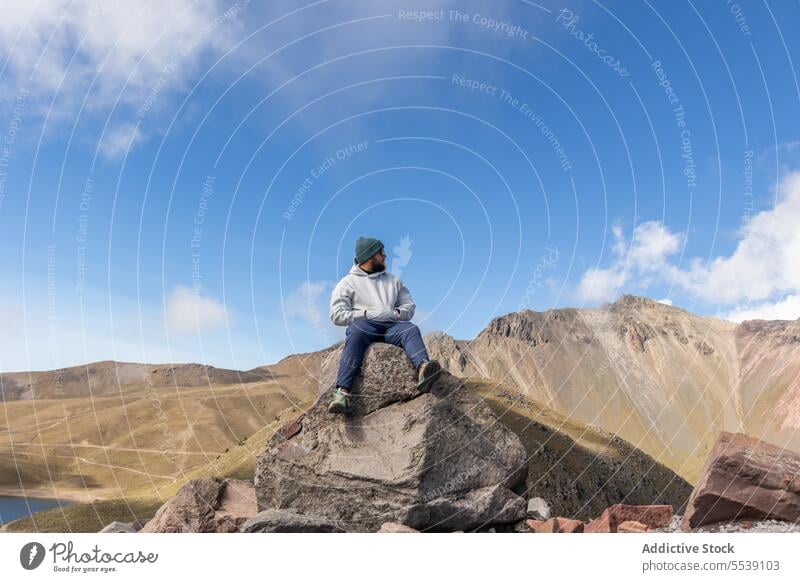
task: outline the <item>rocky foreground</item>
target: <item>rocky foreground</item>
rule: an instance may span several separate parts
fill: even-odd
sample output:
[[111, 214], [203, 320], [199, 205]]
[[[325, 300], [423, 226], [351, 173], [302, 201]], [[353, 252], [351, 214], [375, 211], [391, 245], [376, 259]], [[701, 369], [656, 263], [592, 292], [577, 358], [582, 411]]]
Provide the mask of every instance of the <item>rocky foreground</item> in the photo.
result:
[[716, 531], [795, 531], [800, 525], [800, 455], [741, 434], [722, 432], [708, 457], [702, 475], [686, 500], [681, 488], [673, 489], [674, 500], [649, 504], [612, 503], [587, 520], [550, 514], [553, 501], [545, 488], [531, 494], [528, 455], [518, 435], [505, 426], [485, 401], [464, 388], [464, 381], [445, 372], [433, 390], [425, 395], [416, 391], [414, 371], [402, 350], [382, 343], [371, 346], [354, 389], [355, 412], [348, 417], [327, 413], [341, 348], [331, 351], [323, 363], [317, 400], [304, 414], [277, 430], [258, 457], [253, 481], [207, 477], [190, 481], [145, 524], [110, 524], [105, 531], [178, 532], [445, 532], [620, 533]]

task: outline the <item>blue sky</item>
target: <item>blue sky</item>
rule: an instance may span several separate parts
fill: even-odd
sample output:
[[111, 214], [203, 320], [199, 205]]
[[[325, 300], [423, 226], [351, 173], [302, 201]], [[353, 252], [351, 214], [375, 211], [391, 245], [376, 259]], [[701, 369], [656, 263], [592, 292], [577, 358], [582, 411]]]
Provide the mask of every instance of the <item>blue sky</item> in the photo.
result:
[[329, 292], [351, 265], [355, 238], [365, 234], [385, 241], [390, 269], [404, 279], [418, 306], [414, 321], [425, 331], [443, 330], [457, 338], [472, 338], [494, 317], [515, 310], [600, 306], [626, 292], [643, 295], [706, 315], [731, 319], [800, 317], [800, 177], [800, 89], [797, 78], [800, 49], [791, 26], [800, 16], [796, 2], [595, 2], [351, 1], [224, 3], [209, 0], [54, 2], [8, 2], [0, 32], [4, 94], [0, 106], [0, 262], [5, 282], [0, 293], [0, 370], [47, 369], [105, 359], [154, 362], [196, 361], [243, 370], [331, 344], [344, 336], [328, 319]]

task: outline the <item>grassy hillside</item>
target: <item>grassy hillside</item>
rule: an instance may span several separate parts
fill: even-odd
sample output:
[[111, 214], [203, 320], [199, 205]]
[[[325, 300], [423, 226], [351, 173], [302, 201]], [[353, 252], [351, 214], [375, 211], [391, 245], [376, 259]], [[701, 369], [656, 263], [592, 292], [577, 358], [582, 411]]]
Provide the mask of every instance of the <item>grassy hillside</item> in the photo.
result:
[[[692, 487], [667, 469], [619, 438], [599, 430], [574, 422], [496, 384], [477, 379], [468, 379], [467, 388], [486, 400], [502, 422], [520, 436], [529, 456], [528, 496], [546, 497], [557, 514], [588, 519], [612, 503], [674, 503], [676, 507], [688, 497]], [[255, 467], [255, 457], [263, 450], [268, 439], [277, 427], [295, 417], [312, 403], [313, 397], [309, 395], [299, 406], [287, 407], [269, 423], [206, 464], [199, 464], [184, 471], [171, 482], [129, 488], [124, 495], [112, 499], [41, 512], [32, 517], [8, 523], [8, 531], [97, 531], [112, 520], [128, 521], [149, 519], [163, 502], [172, 497], [187, 480], [206, 475], [252, 480]]]
[[187, 470], [204, 465], [270, 423], [282, 411], [303, 401], [308, 395], [272, 381], [252, 384], [224, 386], [213, 389], [195, 388], [139, 390], [123, 396], [6, 402], [4, 419], [0, 423], [0, 485], [3, 492], [37, 490], [54, 497], [80, 494], [97, 498], [116, 497], [133, 489], [158, 489], [174, 482]]
[[290, 420], [311, 404], [311, 400], [305, 400], [300, 407], [289, 407], [270, 423], [206, 464], [197, 466], [185, 471], [173, 481], [154, 489], [145, 487], [131, 489], [119, 497], [72, 505], [39, 512], [28, 518], [20, 519], [7, 523], [3, 531], [16, 532], [34, 531], [41, 532], [96, 532], [112, 521], [130, 522], [138, 519], [144, 522], [151, 518], [162, 504], [175, 495], [179, 488], [189, 480], [208, 475], [226, 478], [252, 480], [255, 467], [255, 456], [263, 450], [267, 441], [277, 427]]
[[[188, 480], [204, 474], [251, 479], [257, 454], [280, 419], [296, 415], [311, 404], [316, 385], [308, 375], [294, 370], [289, 358], [277, 373], [271, 373], [270, 367], [243, 373], [212, 369], [211, 377], [231, 384], [203, 385], [196, 376], [208, 367], [192, 365], [173, 368], [158, 366], [150, 370], [163, 384], [170, 377], [189, 381], [196, 386], [140, 386], [130, 383], [115, 391], [108, 388], [99, 391], [100, 396], [4, 401], [0, 418], [0, 494], [66, 499], [78, 504], [37, 513], [35, 518], [21, 519], [6, 525], [10, 531], [99, 531], [108, 521], [147, 519]], [[247, 383], [237, 382], [239, 378], [270, 378]], [[100, 372], [108, 376], [108, 366], [100, 366]]]

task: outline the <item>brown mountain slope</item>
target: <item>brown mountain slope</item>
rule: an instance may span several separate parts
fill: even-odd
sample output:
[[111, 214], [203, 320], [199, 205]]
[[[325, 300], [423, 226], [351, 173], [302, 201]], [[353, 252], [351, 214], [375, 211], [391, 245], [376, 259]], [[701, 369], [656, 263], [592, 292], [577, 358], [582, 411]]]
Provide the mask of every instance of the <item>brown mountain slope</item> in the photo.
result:
[[[137, 491], [146, 496], [182, 480], [184, 474], [196, 467], [203, 467], [271, 423], [283, 412], [302, 409], [316, 391], [308, 388], [308, 375], [287, 373], [273, 377], [264, 371], [236, 372], [197, 365], [151, 366], [102, 362], [79, 368], [91, 379], [67, 376], [61, 397], [41, 397], [56, 393], [57, 386], [45, 382], [60, 372], [37, 372], [32, 399], [7, 400], [0, 405], [0, 494], [57, 497], [68, 499], [104, 499], [130, 495]], [[149, 382], [139, 382], [141, 372], [147, 375]], [[93, 395], [67, 396], [87, 393], [90, 386]], [[116, 379], [120, 370], [120, 384]]]
[[337, 348], [343, 342], [338, 342], [317, 352], [309, 352], [289, 355], [274, 364], [262, 366], [249, 371], [249, 373], [261, 374], [276, 381], [286, 378], [291, 378], [293, 383], [299, 382], [306, 389], [312, 392], [316, 391], [322, 361], [329, 353]]
[[0, 401], [89, 397], [116, 394], [132, 389], [170, 387], [195, 387], [257, 382], [265, 379], [266, 375], [258, 370], [242, 372], [198, 364], [160, 364], [156, 365], [108, 361], [103, 361], [50, 371], [0, 373]]
[[541, 496], [546, 499], [555, 515], [587, 520], [597, 516], [608, 506], [616, 503], [639, 504], [671, 504], [675, 513], [682, 513], [693, 487], [671, 470], [621, 438], [607, 431], [591, 427], [565, 417], [497, 384], [477, 379], [469, 379], [464, 383], [475, 393], [482, 397], [503, 423], [520, 437], [528, 455], [528, 472], [526, 498]]
[[697, 316], [685, 310], [627, 294], [614, 303], [598, 309], [555, 309], [544, 312], [522, 311], [495, 318], [473, 341], [458, 341], [439, 333], [426, 336], [430, 352], [455, 374], [486, 378], [507, 385], [537, 402], [569, 418], [613, 432], [693, 482], [717, 434], [723, 430], [744, 432], [800, 452], [800, 434], [793, 434], [800, 418], [800, 324], [796, 322], [746, 322], [740, 325], [718, 318]]
[[736, 328], [735, 340], [740, 359], [739, 396], [743, 413], [742, 422], [746, 433], [796, 451], [800, 445], [800, 359], [800, 321], [772, 321], [756, 320], [744, 322]]

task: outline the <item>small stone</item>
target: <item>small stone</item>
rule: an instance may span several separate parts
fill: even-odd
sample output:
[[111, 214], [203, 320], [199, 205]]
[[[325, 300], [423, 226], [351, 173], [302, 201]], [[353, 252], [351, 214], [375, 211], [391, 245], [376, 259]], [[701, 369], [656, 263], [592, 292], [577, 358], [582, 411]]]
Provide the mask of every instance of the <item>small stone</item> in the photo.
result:
[[575, 520], [562, 517], [554, 517], [544, 521], [540, 520], [530, 519], [526, 522], [532, 531], [536, 533], [582, 533], [584, 530], [584, 522], [580, 520]]
[[527, 507], [527, 514], [531, 519], [542, 520], [546, 520], [550, 518], [551, 512], [549, 505], [546, 500], [541, 497], [530, 498]]
[[137, 530], [134, 523], [130, 523], [114, 521], [104, 527], [99, 533], [136, 533]]

